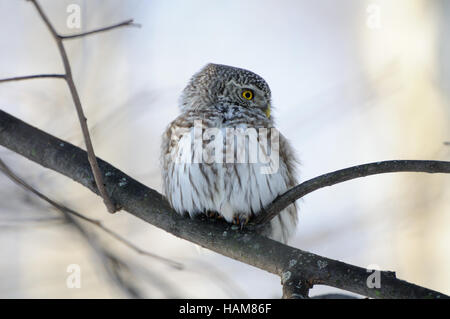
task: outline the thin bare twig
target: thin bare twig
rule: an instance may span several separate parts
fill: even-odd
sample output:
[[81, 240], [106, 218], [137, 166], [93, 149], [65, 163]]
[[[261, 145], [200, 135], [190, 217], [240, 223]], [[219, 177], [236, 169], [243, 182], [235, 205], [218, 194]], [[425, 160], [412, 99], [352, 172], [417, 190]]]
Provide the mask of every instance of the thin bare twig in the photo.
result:
[[141, 25], [139, 24], [133, 23], [134, 19], [129, 19], [129, 20], [106, 27], [101, 28], [85, 32], [77, 34], [69, 35], [59, 35], [59, 39], [60, 38], [64, 40], [68, 40], [86, 36], [102, 32], [111, 30], [116, 28], [128, 26], [133, 27], [141, 27]]
[[117, 240], [129, 248], [142, 255], [162, 261], [170, 266], [179, 270], [183, 269], [183, 265], [179, 263], [141, 249], [127, 240], [123, 237], [106, 227], [98, 220], [90, 218], [79, 213], [65, 206], [54, 201], [31, 186], [18, 176], [0, 159], [0, 170], [10, 179], [18, 185], [31, 192], [54, 207], [61, 212], [65, 214], [68, 213], [81, 219], [97, 227]]
[[63, 42], [64, 39], [80, 37], [99, 32], [110, 30], [115, 28], [132, 24], [132, 20], [128, 20], [122, 23], [89, 32], [71, 36], [63, 36], [59, 35], [37, 1], [38, 0], [29, 0], [33, 4], [52, 35], [57, 45], [65, 70], [65, 78], [72, 96], [80, 123], [88, 154], [88, 158], [93, 174], [96, 185], [108, 211], [113, 214], [120, 208], [111, 201], [110, 197], [106, 191], [103, 181], [103, 176], [98, 165], [90, 136], [89, 130], [87, 124], [87, 119], [84, 114], [80, 98], [73, 79], [71, 68]]
[[0, 79], [0, 83], [6, 82], [19, 81], [31, 79], [42, 78], [56, 78], [65, 79], [65, 74], [38, 74], [36, 75], [21, 76], [2, 79]]
[[384, 161], [360, 165], [347, 168], [322, 175], [304, 182], [294, 187], [278, 197], [264, 209], [264, 213], [258, 214], [252, 222], [254, 227], [260, 227], [276, 216], [285, 208], [293, 203], [298, 199], [318, 189], [344, 182], [350, 180], [377, 174], [400, 172], [415, 172], [438, 173], [450, 173], [450, 162], [440, 161], [404, 160], [393, 160], [391, 161]]

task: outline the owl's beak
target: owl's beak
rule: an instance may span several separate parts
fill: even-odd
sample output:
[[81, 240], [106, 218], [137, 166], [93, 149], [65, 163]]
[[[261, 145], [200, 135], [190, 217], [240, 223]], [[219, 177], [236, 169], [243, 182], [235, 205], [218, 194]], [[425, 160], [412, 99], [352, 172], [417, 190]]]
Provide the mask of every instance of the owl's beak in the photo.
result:
[[269, 117], [270, 119], [271, 107], [270, 102], [265, 109], [265, 113], [268, 119]]

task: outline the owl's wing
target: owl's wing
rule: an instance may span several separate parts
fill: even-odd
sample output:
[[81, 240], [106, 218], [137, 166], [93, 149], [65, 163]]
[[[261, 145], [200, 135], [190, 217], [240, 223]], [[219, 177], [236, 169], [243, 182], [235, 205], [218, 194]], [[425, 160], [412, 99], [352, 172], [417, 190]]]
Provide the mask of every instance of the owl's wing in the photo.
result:
[[295, 187], [298, 183], [298, 175], [297, 166], [300, 165], [300, 162], [295, 151], [291, 146], [290, 142], [280, 133], [280, 149], [279, 153], [280, 157], [280, 160], [284, 162], [286, 166], [287, 170], [287, 179], [289, 188]]
[[[270, 238], [286, 243], [295, 231], [297, 223], [297, 206], [294, 202], [282, 211], [274, 218], [272, 220], [270, 224]], [[296, 167], [299, 163], [294, 150], [287, 139], [280, 133], [279, 140], [279, 150], [280, 164], [285, 167], [282, 171], [287, 187], [286, 191], [291, 188], [297, 185], [297, 171]]]

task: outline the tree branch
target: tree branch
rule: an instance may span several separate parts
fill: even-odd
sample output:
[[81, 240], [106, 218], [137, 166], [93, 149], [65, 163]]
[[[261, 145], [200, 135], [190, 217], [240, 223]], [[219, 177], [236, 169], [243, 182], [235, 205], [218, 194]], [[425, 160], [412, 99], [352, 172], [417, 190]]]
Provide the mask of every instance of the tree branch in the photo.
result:
[[257, 215], [253, 221], [254, 227], [259, 227], [268, 222], [288, 206], [293, 203], [298, 199], [316, 190], [354, 179], [378, 174], [398, 172], [415, 172], [438, 173], [450, 173], [450, 162], [440, 161], [408, 160], [394, 160], [390, 161], [384, 161], [360, 165], [347, 168], [322, 175], [306, 181], [294, 187], [278, 197], [264, 209], [264, 213]]
[[68, 40], [86, 36], [102, 32], [107, 31], [121, 27], [129, 26], [134, 27], [139, 27], [142, 25], [134, 23], [133, 24], [133, 19], [129, 19], [129, 20], [106, 27], [101, 28], [85, 32], [77, 34], [69, 35], [59, 35], [59, 39], [60, 38], [64, 40]]
[[[366, 269], [317, 255], [288, 246], [259, 235], [251, 230], [236, 230], [223, 221], [191, 219], [183, 217], [174, 212], [163, 196], [155, 190], [149, 188], [99, 158], [99, 165], [105, 173], [106, 188], [111, 197], [129, 213], [172, 234], [221, 254], [275, 274], [283, 278], [301, 278], [312, 286], [316, 284], [327, 285], [374, 298], [450, 298], [444, 294], [397, 279], [394, 272], [380, 271], [381, 288], [368, 288], [367, 279], [370, 272]], [[0, 144], [21, 155], [41, 165], [71, 178], [99, 195], [86, 155], [86, 152], [75, 146], [35, 128], [0, 110]]]
[[281, 279], [281, 281], [283, 288], [283, 299], [309, 299], [309, 291], [311, 286], [308, 281], [296, 276], [292, 276], [290, 272], [285, 272]]
[[87, 155], [94, 177], [97, 186], [105, 205], [110, 213], [116, 212], [119, 208], [111, 200], [104, 186], [103, 177], [97, 162], [87, 124], [87, 119], [84, 114], [80, 98], [73, 79], [71, 68], [63, 42], [63, 39], [80, 37], [91, 34], [109, 30], [119, 27], [133, 24], [131, 19], [120, 24], [72, 36], [60, 36], [36, 0], [29, 0], [35, 7], [43, 21], [46, 25], [54, 39], [57, 45], [65, 70], [64, 78], [67, 83], [77, 112], [87, 150]]

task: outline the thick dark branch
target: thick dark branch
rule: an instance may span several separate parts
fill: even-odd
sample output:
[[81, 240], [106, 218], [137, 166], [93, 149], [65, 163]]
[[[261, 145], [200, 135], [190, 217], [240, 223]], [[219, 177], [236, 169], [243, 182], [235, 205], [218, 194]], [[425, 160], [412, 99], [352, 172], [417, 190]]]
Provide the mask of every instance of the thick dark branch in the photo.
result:
[[[175, 213], [162, 195], [140, 183], [104, 161], [98, 158], [99, 165], [106, 174], [105, 181], [108, 194], [129, 213], [174, 235], [207, 248], [218, 253], [270, 272], [284, 278], [301, 278], [311, 285], [318, 284], [328, 285], [363, 295], [376, 298], [449, 298], [445, 295], [398, 279], [393, 272], [380, 272], [381, 288], [368, 288], [367, 279], [371, 273], [366, 269], [323, 257], [291, 247], [261, 236], [250, 230], [236, 230], [224, 222], [185, 218]], [[43, 166], [58, 172], [80, 183], [98, 194], [97, 189], [85, 152], [76, 146], [54, 137], [0, 110], [0, 144]]]
[[328, 173], [306, 181], [294, 187], [285, 193], [281, 195], [265, 208], [264, 214], [259, 214], [253, 221], [254, 224], [261, 225], [268, 222], [277, 215], [285, 208], [300, 198], [312, 192], [325, 187], [330, 186], [350, 180], [377, 174], [399, 172], [415, 172], [438, 173], [450, 173], [450, 162], [442, 161], [406, 160], [394, 160], [390, 161], [383, 161], [355, 166]]
[[42, 78], [57, 78], [64, 79], [66, 75], [62, 74], [37, 74], [39, 75], [34, 75], [22, 76], [0, 79], [0, 83], [6, 82], [19, 81], [31, 79]]
[[116, 24], [110, 26], [97, 29], [77, 34], [69, 35], [59, 35], [60, 38], [64, 40], [69, 39], [73, 39], [90, 35], [102, 32], [111, 30], [116, 28], [128, 26], [136, 27], [140, 27], [140, 24], [133, 23], [133, 19], [129, 19], [129, 20]]

